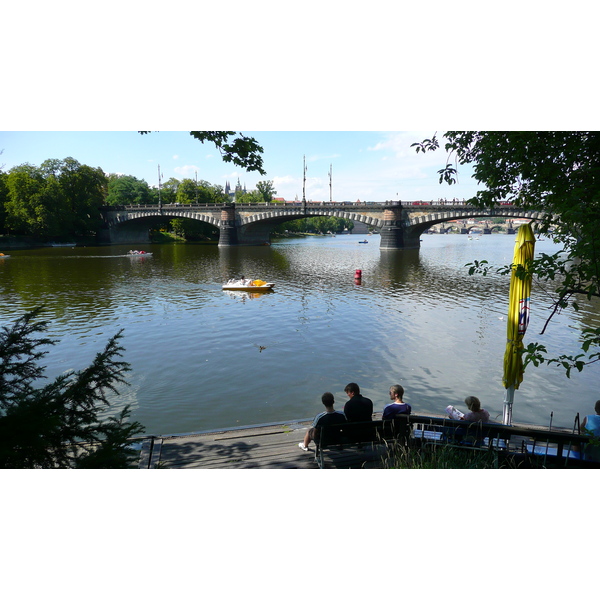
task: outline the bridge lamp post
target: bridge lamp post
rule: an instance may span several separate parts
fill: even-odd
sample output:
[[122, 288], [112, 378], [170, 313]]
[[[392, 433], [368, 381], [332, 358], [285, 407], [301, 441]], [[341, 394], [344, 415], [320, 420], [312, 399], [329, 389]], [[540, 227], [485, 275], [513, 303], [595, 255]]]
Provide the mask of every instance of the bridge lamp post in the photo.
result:
[[162, 207], [161, 194], [161, 178], [160, 165], [158, 165], [158, 203], [159, 211]]

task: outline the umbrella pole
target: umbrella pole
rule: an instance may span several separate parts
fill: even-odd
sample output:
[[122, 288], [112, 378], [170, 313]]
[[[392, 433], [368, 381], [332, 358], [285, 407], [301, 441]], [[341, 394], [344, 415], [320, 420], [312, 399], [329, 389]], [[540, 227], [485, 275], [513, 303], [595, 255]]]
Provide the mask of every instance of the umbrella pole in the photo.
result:
[[503, 425], [512, 425], [512, 411], [515, 387], [511, 386], [506, 389], [503, 408]]

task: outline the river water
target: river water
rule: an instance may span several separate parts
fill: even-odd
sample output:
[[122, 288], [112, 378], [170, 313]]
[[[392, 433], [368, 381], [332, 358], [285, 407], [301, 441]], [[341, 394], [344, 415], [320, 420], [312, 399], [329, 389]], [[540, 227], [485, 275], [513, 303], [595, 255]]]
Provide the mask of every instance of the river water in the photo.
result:
[[[0, 260], [0, 289], [3, 307], [0, 325], [6, 325], [37, 305], [45, 304], [50, 336], [59, 340], [45, 359], [48, 377], [87, 366], [112, 334], [124, 329], [125, 360], [131, 364], [130, 383], [111, 399], [115, 411], [130, 403], [135, 417], [153, 434], [179, 433], [312, 417], [321, 410], [320, 394], [331, 390], [340, 409], [345, 401], [344, 386], [353, 380], [380, 411], [387, 402], [389, 385], [400, 382], [414, 411], [441, 414], [448, 403], [464, 408], [464, 396], [477, 395], [493, 417], [501, 420], [504, 391], [501, 381], [505, 343], [509, 276], [469, 277], [464, 265], [478, 258], [499, 266], [511, 263], [515, 237], [497, 234], [470, 241], [465, 235], [424, 235], [421, 250], [380, 252], [378, 236], [307, 237], [282, 241], [267, 247], [221, 248], [214, 246], [177, 244], [140, 247], [154, 253], [151, 257], [127, 257], [128, 247], [51, 248], [11, 251], [11, 258]], [[519, 390], [515, 393], [514, 422], [549, 424], [572, 427], [576, 412], [589, 415], [598, 396], [597, 365], [566, 378], [562, 370], [545, 365], [528, 368]], [[576, 353], [578, 332], [583, 326], [598, 325], [598, 304], [582, 302], [579, 314], [568, 310], [557, 316], [545, 335], [538, 335], [548, 314], [545, 295], [534, 286], [530, 324], [524, 342], [543, 342], [550, 351]], [[241, 275], [275, 282], [275, 293], [253, 296], [222, 291], [222, 282]], [[538, 241], [535, 253], [555, 250], [551, 241]], [[362, 285], [354, 283], [355, 269], [362, 269]]]

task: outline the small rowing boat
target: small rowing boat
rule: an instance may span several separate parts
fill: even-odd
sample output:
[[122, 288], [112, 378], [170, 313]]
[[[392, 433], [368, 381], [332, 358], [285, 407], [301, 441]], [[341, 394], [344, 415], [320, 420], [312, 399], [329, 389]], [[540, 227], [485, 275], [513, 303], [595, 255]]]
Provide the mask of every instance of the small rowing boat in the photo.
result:
[[7, 258], [11, 257], [10, 256], [10, 255], [5, 254], [1, 253], [0, 254], [0, 259]]
[[152, 256], [152, 253], [150, 252], [134, 250], [130, 250], [128, 253], [129, 256]]

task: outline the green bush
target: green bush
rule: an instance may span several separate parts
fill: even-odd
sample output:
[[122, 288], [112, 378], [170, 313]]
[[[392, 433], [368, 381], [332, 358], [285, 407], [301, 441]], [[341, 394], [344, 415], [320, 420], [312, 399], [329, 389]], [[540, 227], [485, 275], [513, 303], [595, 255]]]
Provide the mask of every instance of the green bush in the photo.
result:
[[44, 367], [39, 366], [39, 360], [48, 353], [39, 348], [57, 343], [40, 335], [47, 331], [48, 321], [36, 321], [43, 308], [38, 308], [17, 320], [12, 327], [2, 327], [0, 334], [0, 468], [121, 468], [130, 466], [137, 453], [129, 448], [131, 437], [144, 431], [140, 422], [128, 422], [129, 407], [125, 407], [117, 417], [106, 416], [110, 406], [105, 393], [110, 390], [118, 394], [116, 385], [125, 383], [124, 374], [131, 369], [126, 362], [119, 360], [124, 349], [118, 344], [123, 331], [110, 338], [104, 350], [98, 353], [90, 366], [80, 371], [70, 371], [41, 387], [34, 387], [44, 376]]

